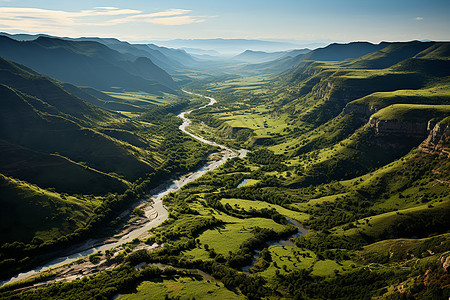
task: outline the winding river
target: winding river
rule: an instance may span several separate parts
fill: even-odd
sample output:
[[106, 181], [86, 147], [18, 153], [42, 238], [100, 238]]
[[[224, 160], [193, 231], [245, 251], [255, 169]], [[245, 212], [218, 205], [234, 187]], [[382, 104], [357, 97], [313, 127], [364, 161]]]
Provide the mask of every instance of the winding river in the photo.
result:
[[[21, 273], [5, 281], [0, 282], [0, 286], [29, 278], [33, 276], [37, 275], [41, 272], [67, 264], [88, 256], [96, 252], [108, 250], [119, 246], [143, 235], [150, 229], [159, 225], [167, 219], [168, 215], [168, 211], [164, 206], [162, 200], [165, 195], [178, 190], [183, 186], [197, 179], [206, 173], [217, 168], [231, 158], [238, 157], [242, 158], [246, 156], [249, 151], [244, 149], [236, 150], [230, 148], [205, 139], [189, 132], [185, 129], [192, 123], [185, 115], [191, 113], [193, 110], [183, 112], [178, 115], [184, 122], [178, 128], [195, 139], [207, 144], [221, 148], [222, 157], [217, 160], [208, 162], [196, 171], [186, 174], [175, 180], [169, 180], [154, 190], [160, 191], [140, 202], [147, 202], [153, 204], [144, 206], [144, 212], [147, 217], [157, 214], [157, 217], [141, 224], [136, 228], [112, 242], [104, 242], [108, 239], [91, 239], [77, 246], [78, 250], [74, 250], [72, 254], [56, 258], [45, 264], [27, 272]], [[307, 230], [294, 220], [288, 219], [289, 222], [297, 227], [299, 231], [285, 240], [269, 241], [267, 245], [273, 245], [277, 244], [286, 245], [293, 245], [290, 239], [305, 234]], [[182, 91], [188, 94], [203, 97], [209, 100], [209, 103], [196, 109], [202, 109], [215, 104], [216, 100], [214, 98], [192, 93], [184, 90]], [[258, 257], [259, 251], [256, 251], [252, 264], [243, 268], [243, 271], [247, 273]]]
[[[185, 115], [191, 113], [193, 110], [183, 112], [178, 115], [184, 122], [178, 127], [182, 131], [197, 140], [222, 149], [222, 156], [219, 160], [207, 162], [199, 169], [174, 180], [170, 180], [160, 186], [157, 193], [152, 195], [143, 201], [152, 203], [152, 205], [147, 205], [144, 211], [147, 216], [157, 213], [157, 217], [142, 224], [138, 228], [134, 229], [121, 237], [116, 241], [108, 243], [104, 243], [105, 239], [99, 240], [88, 240], [83, 244], [77, 246], [78, 250], [71, 254], [66, 256], [59, 257], [45, 264], [27, 272], [21, 273], [5, 281], [0, 282], [0, 286], [6, 284], [26, 279], [43, 271], [64, 265], [85, 257], [96, 252], [108, 250], [129, 242], [145, 233], [150, 229], [159, 225], [167, 219], [168, 215], [168, 211], [164, 206], [162, 200], [165, 195], [178, 190], [183, 186], [197, 179], [206, 173], [217, 168], [231, 158], [237, 157], [244, 158], [249, 151], [244, 149], [235, 150], [208, 140], [187, 131], [186, 128], [191, 122]], [[201, 109], [213, 105], [217, 102], [214, 98], [192, 93], [184, 90], [182, 91], [188, 94], [203, 97], [209, 100], [209, 103], [196, 109]]]

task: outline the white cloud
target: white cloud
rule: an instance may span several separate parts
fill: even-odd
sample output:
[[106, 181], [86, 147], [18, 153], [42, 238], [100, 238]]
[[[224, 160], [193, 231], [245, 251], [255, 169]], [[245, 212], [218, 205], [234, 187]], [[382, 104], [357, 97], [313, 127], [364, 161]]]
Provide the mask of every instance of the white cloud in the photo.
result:
[[162, 18], [158, 18], [150, 20], [148, 20], [148, 22], [165, 25], [183, 25], [196, 23], [200, 23], [205, 21], [205, 19], [195, 18], [188, 16], [177, 16], [179, 17]]
[[170, 9], [168, 10], [154, 13], [146, 14], [138, 14], [120, 18], [110, 20], [103, 25], [114, 25], [135, 22], [142, 22], [158, 24], [165, 25], [183, 25], [202, 22], [205, 20], [199, 17], [195, 17], [186, 15], [191, 12], [190, 10], [180, 9]]
[[204, 18], [189, 15], [192, 11], [184, 9], [170, 9], [162, 11], [150, 13], [145, 13], [139, 10], [129, 9], [122, 9], [115, 7], [96, 7], [92, 9], [77, 11], [66, 11], [35, 8], [9, 7], [0, 7], [0, 30], [7, 30], [31, 32], [43, 32], [58, 35], [73, 35], [80, 31], [80, 28], [88, 26], [93, 27], [104, 27], [130, 23], [151, 23], [163, 25], [183, 25], [202, 22]]
[[101, 9], [112, 10], [116, 10], [119, 8], [115, 7], [95, 7], [95, 9]]
[[183, 15], [188, 13], [192, 11], [191, 10], [181, 9], [170, 9], [165, 11], [149, 14], [143, 16], [150, 17], [166, 17], [170, 16]]
[[425, 19], [422, 17], [417, 17], [414, 19], [419, 21]]

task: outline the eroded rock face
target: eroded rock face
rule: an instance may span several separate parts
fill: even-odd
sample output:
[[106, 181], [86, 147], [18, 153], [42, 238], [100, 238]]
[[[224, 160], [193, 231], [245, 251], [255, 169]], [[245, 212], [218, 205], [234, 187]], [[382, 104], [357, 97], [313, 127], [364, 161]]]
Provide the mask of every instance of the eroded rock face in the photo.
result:
[[440, 154], [448, 155], [450, 158], [450, 126], [443, 124], [434, 124], [430, 121], [427, 128], [432, 128], [429, 133], [428, 137], [420, 147], [422, 151], [435, 154], [435, 153]]
[[395, 120], [381, 120], [373, 118], [370, 118], [369, 122], [369, 126], [373, 128], [377, 134], [384, 134], [401, 136], [405, 136], [419, 138], [426, 138], [428, 134], [428, 129], [427, 123], [421, 123], [403, 122]]
[[443, 261], [443, 265], [442, 265], [445, 272], [450, 273], [450, 256], [449, 256], [445, 258], [443, 257], [441, 260], [442, 263]]
[[379, 110], [380, 109], [374, 106], [368, 106], [364, 104], [356, 103], [349, 103], [344, 107], [343, 112], [343, 114], [353, 113], [354, 114], [362, 117], [363, 118], [368, 118]]

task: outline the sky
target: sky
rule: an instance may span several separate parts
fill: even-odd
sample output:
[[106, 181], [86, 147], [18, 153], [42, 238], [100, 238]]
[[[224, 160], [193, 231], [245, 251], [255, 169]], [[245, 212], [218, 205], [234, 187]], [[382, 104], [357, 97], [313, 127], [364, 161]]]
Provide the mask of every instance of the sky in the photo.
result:
[[376, 43], [382, 41], [431, 40], [450, 40], [450, 0], [306, 0], [159, 0], [96, 1], [80, 0], [73, 1], [33, 0], [0, 0], [0, 31], [11, 33], [42, 33], [59, 36], [74, 37], [88, 36], [113, 37], [128, 41], [144, 41], [178, 39], [221, 38], [280, 39], [304, 41], [368, 41]]

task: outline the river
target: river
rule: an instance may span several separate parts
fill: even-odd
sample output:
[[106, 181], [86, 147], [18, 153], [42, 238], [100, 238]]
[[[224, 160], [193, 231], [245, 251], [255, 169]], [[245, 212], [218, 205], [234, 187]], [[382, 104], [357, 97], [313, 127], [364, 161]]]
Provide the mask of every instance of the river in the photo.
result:
[[[96, 252], [108, 250], [129, 242], [145, 233], [150, 229], [159, 225], [167, 219], [168, 215], [168, 211], [164, 206], [162, 200], [165, 195], [178, 190], [183, 186], [197, 179], [206, 173], [217, 168], [231, 158], [238, 157], [242, 158], [246, 156], [249, 151], [244, 149], [234, 150], [230, 148], [205, 139], [187, 131], [186, 128], [191, 122], [185, 115], [191, 113], [193, 110], [183, 112], [178, 115], [184, 122], [178, 127], [182, 131], [197, 140], [222, 149], [222, 156], [219, 160], [207, 162], [200, 168], [193, 172], [186, 174], [175, 180], [170, 180], [163, 184], [158, 188], [159, 192], [142, 201], [153, 202], [151, 206], [147, 205], [144, 211], [146, 216], [150, 215], [156, 211], [157, 217], [142, 224], [137, 228], [124, 235], [115, 242], [99, 244], [99, 240], [88, 240], [83, 244], [76, 246], [79, 250], [74, 253], [54, 259], [47, 263], [32, 270], [21, 273], [5, 281], [0, 282], [0, 286], [6, 284], [29, 278], [46, 270], [58, 267], [88, 256]], [[209, 100], [209, 103], [196, 109], [202, 109], [215, 104], [216, 100], [214, 98], [192, 93], [184, 90], [182, 91], [188, 94], [203, 97]], [[103, 242], [108, 239], [102, 239]]]

